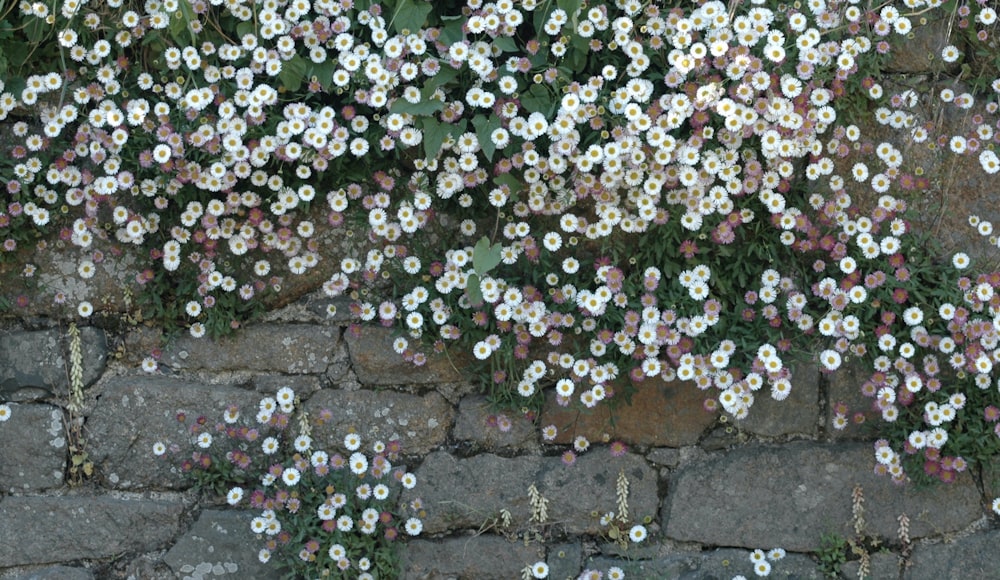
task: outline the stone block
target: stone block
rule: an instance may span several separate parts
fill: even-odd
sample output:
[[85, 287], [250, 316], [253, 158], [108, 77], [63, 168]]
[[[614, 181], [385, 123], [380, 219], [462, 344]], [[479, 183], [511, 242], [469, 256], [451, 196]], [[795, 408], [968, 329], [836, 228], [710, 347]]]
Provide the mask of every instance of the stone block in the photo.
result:
[[544, 548], [537, 544], [528, 545], [519, 541], [511, 541], [496, 535], [485, 534], [465, 537], [451, 537], [440, 540], [417, 539], [407, 542], [403, 551], [401, 565], [403, 571], [402, 580], [508, 580], [521, 577], [521, 570], [526, 566], [544, 559]]
[[648, 378], [637, 385], [630, 404], [622, 403], [613, 411], [608, 404], [601, 403], [592, 409], [577, 410], [573, 407], [560, 407], [555, 401], [555, 395], [549, 396], [541, 416], [541, 425], [554, 424], [559, 432], [554, 442], [560, 444], [570, 444], [577, 435], [582, 435], [595, 442], [621, 440], [628, 444], [673, 447], [695, 444], [707, 429], [715, 422], [718, 415], [704, 411], [703, 404], [706, 394], [695, 387], [693, 383], [678, 381], [666, 382], [658, 378]]
[[74, 496], [9, 496], [0, 501], [0, 562], [7, 566], [23, 566], [111, 558], [126, 552], [143, 552], [165, 547], [179, 531], [179, 521], [185, 505], [178, 501], [138, 499], [118, 499], [107, 496]]
[[[68, 392], [69, 339], [64, 331], [57, 329], [34, 331], [17, 331], [0, 335], [0, 399], [19, 401], [46, 398], [53, 395], [65, 396]], [[107, 339], [103, 330], [92, 327], [80, 327], [82, 376], [84, 385], [89, 386], [99, 378], [105, 369], [107, 358]]]
[[0, 445], [0, 490], [7, 492], [36, 492], [61, 486], [66, 467], [67, 447], [62, 410], [50, 405], [23, 405], [13, 404], [10, 420], [0, 424], [0, 437], [4, 443]]
[[[869, 573], [865, 576], [863, 580], [878, 580], [884, 578], [899, 578], [900, 570], [900, 560], [899, 556], [891, 552], [879, 552], [870, 555]], [[860, 566], [860, 560], [852, 560], [843, 564], [840, 569], [841, 577], [847, 580], [852, 580], [861, 578], [859, 574]]]
[[419, 395], [390, 391], [374, 391], [368, 390], [348, 391], [333, 389], [324, 389], [313, 395], [304, 406], [314, 419], [325, 409], [332, 412], [332, 420], [312, 433], [317, 447], [343, 452], [343, 438], [350, 432], [358, 433], [362, 437], [366, 450], [375, 439], [385, 442], [396, 439], [402, 443], [402, 453], [407, 454], [423, 455], [445, 442], [454, 414], [454, 409], [442, 396], [435, 392]]
[[323, 374], [333, 364], [344, 358], [339, 337], [339, 329], [335, 327], [301, 324], [258, 324], [246, 327], [233, 335], [216, 340], [205, 338], [198, 339], [184, 335], [164, 349], [161, 363], [175, 370], [201, 370], [213, 372], [229, 371], [259, 373], [312, 374]]
[[962, 474], [955, 483], [920, 490], [896, 485], [889, 478], [875, 475], [871, 446], [864, 444], [841, 443], [835, 446], [806, 442], [793, 442], [783, 446], [751, 445], [683, 467], [675, 473], [662, 513], [666, 536], [671, 540], [753, 548], [763, 545], [777, 546], [796, 551], [813, 551], [819, 548], [821, 534], [833, 532], [845, 537], [853, 534], [851, 523], [852, 490], [856, 483], [864, 490], [866, 530], [884, 538], [895, 538], [899, 515], [906, 512], [911, 518], [910, 536], [914, 539], [961, 530], [982, 516], [981, 499], [970, 474]]
[[961, 61], [946, 64], [941, 57], [942, 48], [950, 44], [961, 44], [961, 39], [955, 38], [958, 32], [950, 18], [946, 17], [937, 17], [920, 26], [918, 19], [913, 19], [914, 26], [911, 34], [905, 41], [892, 43], [893, 47], [883, 68], [885, 72], [910, 74], [955, 72], [961, 68]]
[[[97, 468], [111, 486], [121, 489], [168, 488], [189, 487], [191, 482], [184, 477], [178, 466], [181, 460], [188, 458], [192, 448], [192, 437], [185, 424], [178, 421], [178, 413], [185, 413], [190, 424], [200, 416], [205, 416], [212, 425], [222, 421], [223, 412], [230, 405], [237, 405], [250, 420], [256, 415], [260, 394], [231, 386], [207, 385], [185, 380], [158, 376], [123, 376], [109, 379], [87, 423], [88, 451]], [[157, 442], [177, 446], [179, 457], [172, 452], [160, 457], [153, 456], [153, 445]]]
[[[656, 473], [641, 457], [631, 454], [615, 458], [597, 450], [593, 450], [578, 458], [573, 466], [564, 466], [558, 457], [523, 456], [507, 458], [485, 453], [461, 460], [444, 452], [431, 453], [415, 472], [420, 483], [414, 490], [404, 492], [401, 501], [408, 502], [417, 496], [423, 499], [428, 514], [423, 529], [430, 534], [465, 529], [478, 529], [484, 525], [494, 525], [502, 510], [507, 510], [511, 516], [513, 529], [523, 529], [528, 525], [531, 514], [528, 489], [532, 482], [548, 501], [549, 520], [568, 534], [599, 534], [602, 530], [594, 513], [617, 511], [615, 490], [619, 471], [623, 470], [630, 483], [629, 500], [631, 521], [641, 521], [645, 516], [655, 517], [659, 505]], [[456, 494], [456, 482], [461, 482], [461, 494]]]
[[[584, 568], [605, 573], [612, 567], [619, 567], [624, 573], [626, 578], [654, 578], [658, 580], [719, 580], [733, 578], [739, 575], [749, 578], [756, 578], [749, 555], [750, 551], [727, 548], [713, 550], [671, 553], [647, 559], [640, 559], [625, 557], [617, 558], [599, 556], [588, 559]], [[782, 559], [768, 562], [772, 565], [769, 577], [793, 580], [822, 580], [824, 576], [813, 561], [806, 555], [789, 553]], [[760, 547], [766, 551], [770, 547]]]
[[486, 396], [472, 395], [463, 398], [460, 402], [452, 437], [457, 441], [470, 443], [476, 448], [493, 451], [500, 449], [523, 450], [539, 448], [537, 428], [524, 416], [514, 412], [491, 411]]
[[745, 419], [732, 422], [736, 427], [744, 431], [765, 437], [800, 436], [815, 437], [818, 433], [818, 425], [820, 418], [819, 384], [820, 376], [818, 368], [810, 364], [800, 364], [793, 369], [791, 393], [784, 401], [777, 401], [762, 389], [756, 395], [754, 403]]
[[997, 547], [1000, 543], [1000, 530], [985, 530], [949, 541], [939, 541], [935, 543], [918, 543], [914, 548], [911, 558], [912, 566], [906, 569], [903, 576], [904, 580], [963, 580], [973, 578], [985, 580], [1000, 580], [1000, 568], [997, 561]]
[[396, 335], [393, 330], [371, 326], [361, 326], [347, 329], [345, 337], [353, 369], [360, 383], [365, 386], [419, 385], [426, 385], [445, 382], [460, 382], [463, 378], [459, 369], [463, 368], [464, 363], [460, 360], [453, 361], [444, 354], [437, 354], [428, 350], [423, 351], [427, 358], [426, 364], [418, 367], [407, 361], [393, 350], [392, 344]]
[[[871, 377], [872, 371], [856, 360], [847, 361], [840, 369], [828, 376], [825, 427], [826, 437], [834, 441], [849, 440], [867, 440], [874, 441], [877, 437], [875, 429], [882, 421], [881, 414], [874, 406], [875, 400], [863, 395], [861, 391], [862, 384]], [[834, 427], [835, 409], [838, 404], [846, 404], [848, 425], [840, 431]], [[856, 417], [860, 417], [863, 421], [857, 421]]]
[[204, 510], [189, 530], [164, 555], [163, 560], [179, 578], [199, 579], [216, 577], [237, 579], [252, 578], [264, 580], [282, 578], [275, 564], [262, 564], [258, 559], [258, 551], [263, 545], [250, 530], [250, 520], [259, 513], [240, 510]]
[[2, 576], [7, 580], [94, 580], [94, 576], [93, 572], [87, 569], [67, 566], [50, 566], [33, 570], [12, 576]]

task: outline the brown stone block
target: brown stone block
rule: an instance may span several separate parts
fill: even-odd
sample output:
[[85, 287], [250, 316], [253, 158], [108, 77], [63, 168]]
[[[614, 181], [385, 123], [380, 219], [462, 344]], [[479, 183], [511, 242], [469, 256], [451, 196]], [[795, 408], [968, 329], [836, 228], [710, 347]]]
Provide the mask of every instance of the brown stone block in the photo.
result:
[[560, 407], [553, 396], [547, 401], [541, 416], [541, 425], [554, 424], [559, 430], [555, 443], [570, 444], [576, 436], [583, 435], [593, 442], [621, 440], [628, 444], [675, 447], [696, 444], [701, 436], [716, 420], [718, 414], [706, 412], [702, 406], [707, 395], [690, 382], [676, 381], [666, 382], [658, 378], [650, 378], [637, 385], [630, 404], [623, 403], [613, 410], [603, 402], [592, 409], [577, 410], [578, 403], [566, 408]]

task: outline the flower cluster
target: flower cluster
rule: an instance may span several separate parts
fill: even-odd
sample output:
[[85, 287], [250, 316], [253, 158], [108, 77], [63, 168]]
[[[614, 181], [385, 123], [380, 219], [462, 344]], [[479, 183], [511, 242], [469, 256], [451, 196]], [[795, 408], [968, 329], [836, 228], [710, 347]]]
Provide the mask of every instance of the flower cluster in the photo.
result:
[[[423, 503], [417, 498], [401, 511], [397, 507], [400, 488], [413, 489], [417, 482], [415, 475], [391, 463], [399, 459], [400, 447], [398, 441], [374, 441], [369, 454], [362, 450], [362, 439], [352, 432], [343, 439], [344, 456], [314, 447], [309, 422], [303, 415], [299, 415], [300, 434], [293, 437], [289, 425], [296, 410], [294, 392], [285, 386], [273, 397], [263, 397], [249, 421], [235, 405], [226, 409], [222, 421], [213, 425], [206, 417], [199, 417], [189, 426], [194, 450], [190, 458], [183, 461], [182, 470], [192, 476], [200, 487], [212, 489], [224, 496], [230, 506], [247, 506], [261, 511], [250, 523], [251, 531], [265, 542], [258, 555], [263, 564], [275, 559], [281, 567], [299, 577], [372, 578], [394, 577], [396, 571], [394, 544], [402, 536], [418, 536], [422, 530]], [[164, 455], [171, 446], [158, 441], [153, 448], [154, 455]]]
[[[558, 404], [586, 407], [625, 400], [646, 380], [688, 380], [705, 393], [705, 409], [745, 418], [759, 396], [782, 400], [792, 394], [792, 356], [801, 350], [830, 372], [854, 358], [872, 365], [863, 391], [886, 424], [886, 442], [877, 446], [879, 469], [901, 482], [915, 471], [946, 479], [1000, 448], [993, 366], [997, 359], [998, 274], [970, 274], [968, 255], [955, 254], [952, 268], [942, 268], [911, 229], [906, 198], [930, 183], [893, 143], [866, 135], [849, 117], [862, 112], [914, 142], [977, 158], [986, 175], [997, 173], [997, 81], [978, 87], [986, 96], [951, 88], [933, 89], [942, 106], [973, 114], [971, 132], [952, 136], [916, 122], [917, 92], [893, 92], [876, 80], [879, 65], [932, 12], [953, 9], [969, 42], [988, 42], [997, 14], [979, 1], [951, 8], [929, 0], [870, 8], [855, 0], [644, 3], [632, 0], [588, 6], [579, 0], [470, 0], [462, 6], [411, 0], [266, 0], [262, 2], [149, 0], [138, 6], [112, 2], [23, 3], [9, 12], [24, 42], [58, 58], [23, 64], [0, 91], [0, 120], [31, 106], [39, 115], [11, 123], [15, 143], [2, 161], [8, 199], [0, 208], [1, 255], [15, 254], [36, 233], [50, 231], [81, 252], [78, 275], [87, 280], [109, 254], [140, 250], [152, 264], [136, 277], [154, 314], [181, 323], [196, 337], [235, 329], [289, 278], [320, 276], [326, 295], [350, 297], [353, 318], [397, 329], [396, 351], [419, 366], [429, 349], [470, 353], [496, 401], [535, 409], [553, 385]], [[357, 242], [342, 255], [323, 255], [332, 234]], [[837, 404], [836, 428], [865, 417]], [[954, 44], [939, 54], [944, 63], [959, 62], [965, 49]], [[974, 228], [995, 243], [990, 222], [976, 218]], [[95, 308], [85, 300], [76, 311], [86, 318]]]

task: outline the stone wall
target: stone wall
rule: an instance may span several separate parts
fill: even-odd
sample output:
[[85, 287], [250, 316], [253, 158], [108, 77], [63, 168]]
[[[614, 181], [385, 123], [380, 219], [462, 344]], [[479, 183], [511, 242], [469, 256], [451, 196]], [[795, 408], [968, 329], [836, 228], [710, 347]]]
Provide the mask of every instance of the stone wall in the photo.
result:
[[[252, 514], [190, 491], [175, 467], [151, 454], [154, 441], [185, 436], [175, 417], [177, 411], [211, 414], [230, 404], [255, 405], [261, 395], [289, 385], [302, 397], [306, 410], [336, 409], [334, 419], [315, 439], [329, 445], [351, 427], [368, 440], [400, 438], [420, 483], [412, 492], [425, 500], [424, 535], [404, 544], [404, 579], [518, 579], [525, 564], [547, 560], [553, 579], [575, 578], [584, 569], [624, 568], [630, 578], [752, 578], [750, 550], [783, 547], [789, 555], [773, 564], [773, 577], [820, 578], [823, 536], [853, 537], [852, 490], [860, 484], [864, 495], [864, 534], [881, 542], [872, 548], [871, 578], [1000, 578], [994, 552], [1000, 533], [988, 504], [996, 494], [992, 475], [966, 474], [952, 485], [923, 489], [899, 487], [873, 473], [872, 445], [860, 432], [828, 430], [831, 403], [857, 389], [848, 376], [833, 379], [801, 367], [792, 397], [781, 404], [763, 400], [748, 420], [734, 425], [702, 410], [700, 392], [690, 384], [644, 383], [632, 406], [607, 414], [575, 415], [549, 405], [538, 422], [560, 426], [560, 440], [547, 444], [526, 417], [509, 415], [510, 429], [500, 431], [485, 399], [444, 357], [434, 358], [416, 370], [392, 352], [388, 330], [351, 327], [346, 319], [321, 320], [324, 304], [306, 299], [220, 343], [182, 338], [163, 347], [159, 372], [142, 373], [138, 360], [157, 338], [150, 328], [114, 334], [95, 327], [82, 328], [85, 393], [83, 434], [95, 474], [76, 487], [66, 483], [69, 458], [66, 428], [68, 337], [64, 327], [9, 327], [0, 334], [0, 397], [12, 402], [12, 416], [0, 428], [0, 578], [277, 578], [275, 571], [256, 562], [257, 543], [247, 525]], [[649, 521], [650, 538], [623, 551], [607, 537], [595, 514], [616, 510], [615, 485], [620, 471], [630, 480], [629, 505], [634, 521]], [[549, 524], [531, 523], [527, 489], [532, 483], [549, 501]], [[563, 465], [560, 455], [578, 433], [595, 443], [570, 466]], [[897, 532], [901, 514], [909, 516], [912, 546], [901, 545]], [[609, 441], [624, 441], [628, 451], [615, 458], [610, 452]], [[842, 567], [843, 577], [856, 577], [857, 561]]]

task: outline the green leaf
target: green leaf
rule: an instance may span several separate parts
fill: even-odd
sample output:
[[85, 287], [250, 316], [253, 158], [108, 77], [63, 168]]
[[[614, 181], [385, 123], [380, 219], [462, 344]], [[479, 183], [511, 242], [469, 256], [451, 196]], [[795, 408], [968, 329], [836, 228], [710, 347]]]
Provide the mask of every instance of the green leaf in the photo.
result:
[[553, 97], [545, 86], [540, 84], [534, 84], [521, 98], [521, 104], [528, 112], [539, 112], [549, 117], [554, 109], [555, 105]]
[[466, 19], [460, 16], [442, 17], [443, 21], [448, 22], [441, 28], [438, 40], [445, 45], [451, 45], [464, 39], [464, 26]]
[[441, 122], [431, 117], [426, 117], [421, 120], [421, 127], [423, 131], [423, 142], [426, 159], [432, 159], [436, 157], [445, 139], [450, 133], [450, 125]]
[[513, 38], [505, 36], [499, 36], [493, 40], [492, 45], [504, 52], [518, 52], [519, 48]]
[[473, 306], [478, 306], [483, 304], [483, 298], [480, 286], [480, 278], [476, 273], [472, 273], [467, 276], [466, 295]]
[[304, 79], [307, 65], [305, 60], [297, 54], [290, 59], [282, 63], [282, 69], [278, 76], [281, 82], [289, 92], [297, 92], [301, 86]]
[[488, 160], [492, 160], [494, 154], [496, 150], [496, 146], [491, 138], [492, 132], [501, 127], [501, 122], [498, 116], [494, 115], [487, 117], [483, 115], [478, 115], [471, 120], [476, 130], [476, 134], [482, 149]]
[[390, 107], [390, 113], [404, 113], [419, 116], [427, 117], [444, 108], [444, 102], [438, 99], [429, 98], [429, 95], [425, 95], [426, 90], [421, 92], [421, 100], [416, 103], [412, 103], [402, 98], [396, 99]]
[[414, 33], [423, 27], [432, 8], [431, 4], [426, 2], [414, 2], [414, 0], [401, 0], [396, 7], [391, 24], [392, 28], [399, 34], [410, 33]]
[[475, 272], [481, 276], [484, 275], [497, 266], [501, 262], [502, 245], [498, 243], [491, 245], [488, 237], [484, 236], [477, 242], [473, 250], [473, 265]]
[[523, 186], [522, 182], [515, 176], [509, 173], [504, 173], [494, 178], [493, 181], [497, 186], [501, 186], [506, 185], [510, 191], [511, 194], [515, 194], [521, 190]]

